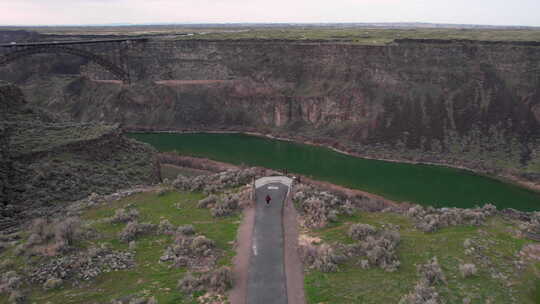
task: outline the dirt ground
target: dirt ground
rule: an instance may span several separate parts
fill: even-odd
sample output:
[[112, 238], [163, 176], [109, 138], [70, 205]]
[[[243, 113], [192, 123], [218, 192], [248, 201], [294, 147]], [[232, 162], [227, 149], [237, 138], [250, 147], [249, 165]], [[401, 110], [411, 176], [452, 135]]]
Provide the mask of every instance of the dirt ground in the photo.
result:
[[210, 159], [193, 157], [180, 155], [176, 153], [172, 152], [165, 152], [163, 153], [159, 153], [158, 156], [160, 163], [195, 169], [210, 172], [218, 172], [225, 171], [231, 169], [238, 169], [239, 167], [234, 165], [222, 162], [211, 160]]
[[252, 237], [255, 215], [255, 208], [252, 206], [248, 206], [243, 211], [243, 219], [238, 231], [236, 243], [236, 255], [233, 261], [233, 276], [234, 284], [233, 289], [230, 290], [229, 295], [230, 302], [233, 304], [245, 304], [247, 297], [247, 291], [248, 269], [251, 252]]
[[297, 212], [293, 205], [291, 197], [293, 192], [291, 189], [289, 197], [285, 202], [283, 218], [284, 240], [285, 271], [287, 280], [286, 284], [287, 288], [288, 304], [306, 304], [304, 288], [304, 281], [303, 266], [298, 253], [298, 242], [299, 238]]

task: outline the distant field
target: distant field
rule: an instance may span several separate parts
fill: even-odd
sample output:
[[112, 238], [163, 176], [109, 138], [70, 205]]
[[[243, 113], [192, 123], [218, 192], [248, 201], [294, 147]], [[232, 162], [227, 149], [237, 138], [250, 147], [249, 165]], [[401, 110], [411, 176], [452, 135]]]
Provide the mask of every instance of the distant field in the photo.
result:
[[377, 45], [390, 43], [395, 39], [411, 38], [418, 39], [460, 39], [483, 40], [496, 41], [494, 40], [515, 41], [540, 41], [540, 30], [484, 30], [462, 29], [380, 29], [358, 28], [345, 29], [327, 28], [308, 29], [292, 28], [284, 28], [280, 29], [251, 29], [247, 31], [237, 32], [220, 33], [216, 32], [203, 35], [197, 35], [182, 37], [179, 39], [281, 39], [304, 40], [322, 40], [343, 41], [364, 44], [373, 44]]
[[503, 29], [489, 28], [427, 28], [423, 27], [413, 28], [387, 28], [348, 26], [256, 26], [210, 26], [206, 27], [181, 25], [127, 26], [63, 27], [32, 27], [28, 28], [6, 27], [0, 27], [0, 30], [13, 29], [24, 29], [37, 31], [43, 34], [56, 35], [102, 35], [159, 36], [171, 39], [261, 39], [324, 40], [349, 42], [376, 45], [389, 43], [396, 39], [408, 38], [417, 39], [464, 39], [494, 41], [498, 40], [505, 41], [540, 41], [540, 28], [507, 28]]

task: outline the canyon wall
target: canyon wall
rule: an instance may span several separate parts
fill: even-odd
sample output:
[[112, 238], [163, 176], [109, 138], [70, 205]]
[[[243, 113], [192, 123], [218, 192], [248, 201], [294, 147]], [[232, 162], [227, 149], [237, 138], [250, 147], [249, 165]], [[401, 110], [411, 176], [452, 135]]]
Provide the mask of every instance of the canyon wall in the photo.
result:
[[16, 224], [16, 219], [31, 218], [46, 214], [51, 210], [62, 208], [64, 202], [73, 201], [86, 197], [93, 193], [108, 194], [123, 188], [154, 183], [160, 180], [157, 155], [155, 150], [149, 146], [124, 137], [121, 129], [116, 125], [105, 125], [97, 123], [84, 123], [60, 120], [57, 116], [26, 102], [22, 91], [14, 85], [0, 81], [0, 231]]
[[487, 43], [471, 41], [405, 41], [383, 46], [375, 46], [317, 41], [240, 40], [220, 41], [198, 40], [152, 40], [146, 43], [132, 45], [127, 54], [130, 73], [135, 82], [130, 86], [107, 80], [113, 79], [96, 65], [83, 59], [61, 55], [39, 55], [21, 60], [1, 69], [0, 77], [20, 83], [31, 102], [84, 122], [91, 121], [116, 122], [129, 129], [148, 130], [240, 130], [255, 131], [323, 143], [369, 157], [441, 163], [466, 167], [498, 174], [513, 174], [532, 181], [540, 180], [540, 46], [515, 43]]

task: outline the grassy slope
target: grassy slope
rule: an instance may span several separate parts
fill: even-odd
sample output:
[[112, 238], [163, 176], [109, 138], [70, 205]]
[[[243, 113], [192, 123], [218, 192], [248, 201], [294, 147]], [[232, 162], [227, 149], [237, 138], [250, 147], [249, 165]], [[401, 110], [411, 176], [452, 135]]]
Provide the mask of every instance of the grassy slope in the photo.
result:
[[[170, 236], [164, 235], [152, 235], [137, 238], [136, 259], [136, 267], [132, 269], [112, 272], [100, 275], [93, 281], [84, 284], [80, 287], [74, 287], [67, 284], [56, 290], [46, 292], [37, 286], [33, 287], [30, 302], [44, 303], [48, 301], [52, 303], [105, 303], [114, 298], [135, 294], [146, 294], [155, 296], [160, 303], [190, 303], [194, 301], [176, 289], [177, 282], [187, 271], [183, 268], [168, 268], [170, 263], [159, 263], [159, 258], [167, 246], [172, 240]], [[154, 193], [142, 193], [112, 203], [108, 205], [86, 211], [81, 218], [90, 221], [112, 216], [115, 209], [129, 205], [138, 209], [141, 215], [138, 221], [158, 224], [161, 218], [166, 218], [174, 225], [193, 224], [197, 233], [202, 234], [215, 241], [218, 248], [225, 252], [219, 261], [219, 265], [230, 265], [234, 254], [232, 243], [236, 236], [236, 231], [240, 221], [240, 216], [235, 216], [216, 219], [212, 217], [209, 210], [196, 208], [197, 201], [205, 196], [199, 193], [186, 193], [170, 192], [161, 196]], [[102, 243], [110, 243], [114, 249], [127, 250], [127, 244], [117, 241], [117, 234], [126, 224], [95, 223], [94, 227], [103, 235], [100, 239], [81, 243], [81, 247]], [[0, 260], [9, 257], [13, 258], [11, 250], [0, 256]], [[14, 258], [18, 262], [16, 267], [21, 269], [23, 264], [20, 258]], [[0, 304], [7, 303], [6, 299], [0, 298]], [[175, 207], [176, 202], [181, 204], [181, 209]]]
[[[498, 217], [489, 220], [487, 226], [477, 227], [454, 227], [443, 229], [435, 233], [429, 234], [416, 230], [409, 219], [403, 216], [386, 213], [363, 213], [350, 217], [342, 218], [340, 222], [311, 233], [326, 242], [340, 241], [346, 243], [353, 242], [346, 234], [351, 223], [367, 223], [380, 227], [384, 222], [399, 225], [402, 239], [398, 249], [401, 266], [397, 272], [388, 273], [378, 268], [363, 270], [354, 262], [340, 266], [340, 271], [336, 273], [324, 273], [317, 271], [309, 271], [305, 277], [305, 285], [308, 303], [397, 303], [401, 296], [411, 291], [418, 279], [415, 264], [425, 263], [433, 256], [437, 256], [448, 281], [448, 285], [440, 287], [439, 291], [449, 304], [462, 303], [462, 299], [467, 296], [475, 303], [484, 303], [488, 298], [492, 298], [494, 303], [510, 303], [510, 295], [513, 294], [517, 299], [517, 303], [536, 303], [533, 294], [535, 286], [533, 271], [540, 271], [540, 263], [531, 266], [525, 273], [519, 274], [514, 271], [511, 264], [512, 257], [529, 241], [518, 239], [510, 235], [508, 231], [514, 225]], [[491, 278], [488, 267], [481, 266], [469, 256], [465, 255], [463, 243], [466, 238], [480, 238], [488, 249], [484, 252], [495, 269], [505, 274], [513, 284], [513, 288], [508, 288], [498, 279]], [[459, 263], [473, 262], [480, 268], [477, 276], [466, 279], [460, 277], [458, 268]]]

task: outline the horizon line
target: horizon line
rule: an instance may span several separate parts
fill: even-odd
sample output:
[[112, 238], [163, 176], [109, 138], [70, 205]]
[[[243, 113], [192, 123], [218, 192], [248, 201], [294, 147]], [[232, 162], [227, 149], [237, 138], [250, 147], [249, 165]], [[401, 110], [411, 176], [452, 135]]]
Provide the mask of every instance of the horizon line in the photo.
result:
[[540, 28], [540, 26], [511, 24], [513, 25], [478, 24], [458, 23], [417, 22], [408, 22], [403, 22], [148, 22], [136, 23], [122, 22], [104, 23], [72, 24], [0, 24], [0, 27], [113, 27], [136, 26], [145, 26], [152, 25], [156, 26], [179, 25], [237, 25], [241, 26], [252, 25], [317, 25], [321, 26], [328, 25], [365, 25], [378, 26], [391, 25], [405, 27], [408, 25], [425, 25], [455, 27], [469, 27], [502, 28]]

